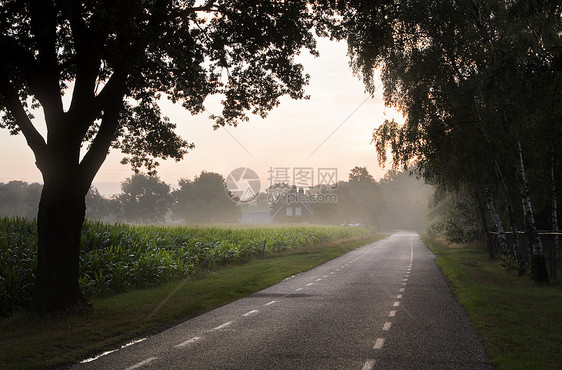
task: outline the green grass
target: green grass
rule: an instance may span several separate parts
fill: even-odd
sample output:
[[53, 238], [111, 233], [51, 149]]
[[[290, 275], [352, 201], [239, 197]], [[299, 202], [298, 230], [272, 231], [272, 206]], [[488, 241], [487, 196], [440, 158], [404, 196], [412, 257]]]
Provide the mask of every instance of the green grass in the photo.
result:
[[30, 313], [18, 313], [0, 320], [0, 369], [50, 368], [64, 366], [117, 347], [131, 340], [161, 331], [173, 325], [272, 285], [294, 274], [305, 271], [363, 245], [381, 238], [372, 236], [357, 240], [344, 242], [332, 242], [279, 252], [275, 255], [260, 259], [254, 259], [245, 264], [224, 267], [210, 273], [197, 273], [182, 281], [169, 283], [155, 288], [131, 291], [108, 297], [97, 298], [92, 301], [93, 311], [79, 314], [62, 314], [46, 316]]
[[500, 369], [559, 369], [562, 365], [562, 286], [536, 286], [529, 277], [518, 277], [516, 269], [508, 270], [502, 269], [498, 261], [489, 260], [484, 247], [464, 245], [452, 246], [444, 242], [424, 236], [424, 241], [437, 256], [436, 262], [449, 282], [460, 304], [464, 307], [481, 338], [494, 364]]

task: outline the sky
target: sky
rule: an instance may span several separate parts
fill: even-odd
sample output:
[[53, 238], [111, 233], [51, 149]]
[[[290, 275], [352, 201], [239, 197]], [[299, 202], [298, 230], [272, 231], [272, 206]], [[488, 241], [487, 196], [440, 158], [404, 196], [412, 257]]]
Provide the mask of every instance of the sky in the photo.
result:
[[[235, 128], [229, 127], [214, 130], [207, 113], [193, 116], [179, 105], [175, 105], [166, 100], [162, 101], [162, 110], [177, 126], [177, 132], [186, 140], [196, 145], [179, 163], [172, 160], [159, 161], [158, 176], [173, 187], [177, 187], [177, 181], [181, 178], [192, 179], [203, 171], [218, 172], [226, 178], [231, 171], [241, 167], [250, 168], [258, 174], [263, 190], [283, 174], [289, 175], [291, 182], [297, 179], [292, 175], [305, 168], [312, 176], [313, 185], [319, 184], [318, 174], [327, 169], [340, 180], [346, 180], [351, 169], [356, 166], [366, 166], [371, 174], [378, 180], [387, 171], [378, 166], [375, 149], [371, 142], [372, 131], [386, 119], [401, 119], [401, 115], [393, 109], [384, 106], [380, 81], [376, 82], [377, 89], [374, 98], [367, 94], [361, 81], [353, 75], [348, 63], [345, 43], [318, 39], [319, 58], [305, 52], [298, 59], [311, 78], [306, 90], [310, 100], [293, 100], [287, 97], [281, 98], [281, 104], [270, 113], [267, 118], [254, 117]], [[0, 130], [0, 182], [19, 180], [30, 182], [42, 182], [41, 175], [34, 162], [34, 158], [22, 135], [12, 136], [5, 130]], [[120, 192], [120, 183], [132, 174], [130, 167], [119, 163], [123, 155], [114, 149], [98, 173], [93, 183], [103, 195], [108, 196]], [[220, 98], [210, 97], [205, 103], [208, 113], [220, 113]], [[34, 122], [41, 133], [45, 133], [41, 113], [37, 112]]]

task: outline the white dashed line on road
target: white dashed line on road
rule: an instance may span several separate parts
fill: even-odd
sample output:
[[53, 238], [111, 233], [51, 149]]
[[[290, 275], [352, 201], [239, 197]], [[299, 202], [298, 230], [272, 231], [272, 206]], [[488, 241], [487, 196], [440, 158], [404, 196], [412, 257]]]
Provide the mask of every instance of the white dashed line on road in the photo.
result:
[[395, 301], [393, 305], [395, 307], [397, 307], [401, 304], [399, 303], [401, 302]]
[[383, 331], [387, 331], [391, 328], [392, 324], [392, 322], [385, 322], [385, 323], [383, 327]]
[[303, 289], [302, 286], [301, 288], [298, 288], [294, 291], [299, 291]]
[[313, 283], [307, 283], [309, 284], [304, 285], [308, 287], [309, 286], [313, 285]]
[[375, 343], [373, 348], [376, 350], [382, 349], [382, 346], [383, 348], [385, 342], [385, 338], [377, 338], [376, 342]]
[[227, 322], [222, 324], [212, 329], [215, 330], [219, 330], [224, 328], [232, 324], [233, 322], [234, 321], [229, 321]]
[[247, 312], [241, 316], [245, 317], [249, 316], [258, 312], [258, 310], [254, 310], [256, 309], [252, 310], [248, 312]]
[[264, 306], [268, 306], [273, 304], [277, 302], [278, 301], [274, 300], [269, 302], [265, 304], [264, 305]]
[[363, 367], [362, 366], [362, 370], [373, 370], [375, 365], [375, 360], [373, 359], [368, 359], [365, 363]]
[[402, 294], [398, 294], [397, 297], [397, 299], [402, 299], [403, 295]]
[[184, 347], [192, 343], [193, 343], [198, 340], [202, 338], [200, 337], [194, 337], [192, 338], [187, 340], [181, 343], [174, 346], [174, 348], [179, 348]]
[[139, 368], [157, 359], [157, 357], [151, 357], [149, 358], [144, 360], [132, 366], [125, 369], [126, 370], [131, 370]]
[[396, 315], [396, 310], [391, 310], [388, 316], [391, 317], [395, 317]]

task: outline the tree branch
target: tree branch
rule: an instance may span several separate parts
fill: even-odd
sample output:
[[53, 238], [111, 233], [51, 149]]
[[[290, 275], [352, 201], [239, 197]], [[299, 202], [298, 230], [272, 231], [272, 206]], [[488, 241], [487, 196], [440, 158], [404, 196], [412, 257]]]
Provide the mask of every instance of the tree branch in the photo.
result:
[[17, 91], [4, 73], [0, 73], [0, 93], [5, 99], [7, 107], [11, 114], [15, 117], [17, 125], [26, 139], [28, 145], [34, 153], [36, 160], [37, 166], [41, 169], [40, 163], [44, 156], [47, 146], [45, 141], [41, 134], [36, 129], [27, 114], [19, 98]]
[[5, 71], [10, 66], [16, 66], [18, 70], [22, 72], [22, 76], [27, 83], [34, 94], [36, 94], [37, 86], [37, 82], [39, 81], [40, 77], [38, 72], [40, 67], [39, 64], [31, 52], [17, 43], [14, 39], [7, 37], [0, 37], [0, 50], [2, 50], [2, 54], [0, 56], [0, 61], [2, 61], [0, 68]]
[[117, 129], [119, 122], [119, 114], [123, 106], [123, 98], [126, 88], [126, 73], [122, 73], [116, 72], [110, 79], [100, 94], [96, 97], [96, 101], [98, 108], [103, 110], [103, 114], [100, 127], [94, 139], [90, 148], [80, 163], [80, 170], [84, 195], [86, 194], [96, 174], [106, 158], [111, 144], [115, 138]]
[[[84, 111], [89, 109], [95, 96], [95, 86], [101, 62], [100, 51], [105, 35], [96, 35], [96, 30], [92, 28], [89, 29], [83, 19], [80, 10], [80, 4], [72, 1], [69, 7], [64, 8], [69, 21], [73, 36], [74, 46], [76, 51], [75, 62], [77, 70], [73, 92], [72, 99], [68, 113], [72, 122], [77, 122], [73, 116], [76, 114], [84, 115]], [[83, 136], [89, 125], [88, 123], [85, 127], [78, 127], [78, 135]], [[94, 112], [94, 117], [98, 114]]]
[[63, 106], [60, 87], [60, 72], [58, 64], [56, 41], [57, 19], [57, 11], [53, 1], [37, 0], [30, 2], [31, 29], [38, 53], [39, 71], [41, 78], [38, 82], [35, 94], [37, 98], [41, 103], [44, 110], [47, 127], [61, 124], [60, 116], [63, 112]]

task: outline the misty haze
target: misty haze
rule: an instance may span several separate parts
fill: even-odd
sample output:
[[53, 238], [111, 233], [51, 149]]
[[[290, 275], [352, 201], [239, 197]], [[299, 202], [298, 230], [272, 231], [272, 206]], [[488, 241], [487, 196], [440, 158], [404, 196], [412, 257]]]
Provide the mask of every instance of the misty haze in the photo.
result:
[[0, 5], [0, 255], [0, 368], [13, 369], [407, 369], [555, 369], [562, 363], [562, 290], [559, 280], [560, 247], [559, 210], [562, 164], [562, 4], [557, 0], [534, 1], [464, 0], [452, 2], [355, 0], [329, 1], [223, 0], [39, 1], [1, 0]]

